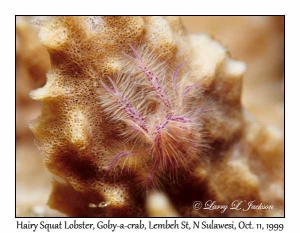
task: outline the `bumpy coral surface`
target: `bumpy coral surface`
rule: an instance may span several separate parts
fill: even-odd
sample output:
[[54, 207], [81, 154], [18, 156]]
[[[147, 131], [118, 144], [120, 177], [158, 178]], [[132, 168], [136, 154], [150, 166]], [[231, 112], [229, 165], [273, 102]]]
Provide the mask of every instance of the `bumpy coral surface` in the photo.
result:
[[[153, 198], [147, 196], [154, 190], [160, 190], [170, 211], [166, 211], [167, 215], [196, 216], [270, 216], [283, 215], [283, 139], [281, 134], [274, 129], [266, 127], [256, 122], [241, 105], [242, 76], [245, 70], [245, 64], [232, 59], [222, 45], [204, 34], [195, 35], [188, 34], [177, 17], [53, 17], [43, 23], [40, 30], [40, 39], [50, 54], [52, 67], [48, 73], [46, 86], [31, 93], [33, 98], [43, 102], [42, 115], [30, 125], [44, 152], [46, 167], [57, 176], [49, 202], [50, 206], [70, 216], [140, 216], [155, 215], [155, 208], [151, 207]], [[192, 208], [195, 201], [204, 202], [214, 200], [218, 204], [228, 205], [237, 200], [253, 201], [257, 204], [274, 205], [274, 210], [251, 209], [247, 211], [228, 210], [223, 213], [219, 209], [211, 210]]]

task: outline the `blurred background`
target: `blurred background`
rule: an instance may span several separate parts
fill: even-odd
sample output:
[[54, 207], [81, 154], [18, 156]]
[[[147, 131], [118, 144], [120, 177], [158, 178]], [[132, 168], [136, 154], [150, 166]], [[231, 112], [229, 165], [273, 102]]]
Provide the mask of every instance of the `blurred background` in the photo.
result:
[[[283, 131], [284, 123], [284, 16], [183, 16], [182, 22], [190, 33], [206, 33], [222, 43], [229, 50], [232, 57], [246, 63], [247, 69], [244, 77], [242, 102], [251, 115], [263, 124], [273, 125]], [[16, 182], [16, 216], [61, 216], [58, 212], [49, 209], [46, 205], [51, 189], [51, 175], [43, 165], [42, 156], [35, 142], [34, 137], [28, 127], [29, 122], [40, 115], [41, 106], [39, 102], [30, 99], [29, 92], [44, 85], [46, 81], [46, 73], [50, 66], [50, 61], [47, 51], [39, 42], [35, 21], [38, 17], [17, 17], [16, 24]]]

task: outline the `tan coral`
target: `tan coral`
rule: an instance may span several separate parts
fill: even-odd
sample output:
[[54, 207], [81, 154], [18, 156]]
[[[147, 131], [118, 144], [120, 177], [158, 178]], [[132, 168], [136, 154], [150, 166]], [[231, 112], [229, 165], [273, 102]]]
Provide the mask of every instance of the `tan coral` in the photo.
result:
[[[53, 17], [41, 25], [40, 38], [50, 54], [52, 67], [47, 76], [47, 84], [42, 88], [32, 92], [32, 98], [43, 102], [42, 115], [32, 124], [31, 128], [44, 151], [46, 165], [51, 172], [67, 182], [55, 182], [49, 202], [50, 206], [72, 216], [147, 216], [146, 202], [147, 192], [155, 186], [144, 187], [144, 181], [150, 179], [161, 184], [159, 187], [169, 199], [175, 209], [170, 212], [185, 216], [270, 216], [282, 213], [283, 194], [273, 195], [271, 190], [283, 190], [282, 166], [283, 162], [283, 139], [281, 134], [267, 128], [253, 121], [241, 104], [242, 77], [246, 66], [241, 62], [232, 59], [222, 45], [204, 34], [194, 35], [188, 34], [177, 17]], [[254, 201], [276, 206], [274, 211], [252, 210], [245, 212], [230, 210], [226, 212], [193, 209], [193, 202], [198, 201], [204, 202], [214, 200], [220, 204], [229, 204], [236, 200]], [[158, 77], [157, 81], [152, 81], [152, 72]], [[273, 163], [266, 162], [272, 155]], [[175, 68], [182, 62], [181, 70]]]
[[47, 196], [50, 191], [51, 179], [51, 175], [43, 165], [43, 160], [34, 142], [34, 136], [28, 127], [29, 122], [40, 114], [41, 108], [41, 104], [31, 99], [28, 93], [33, 89], [43, 86], [46, 82], [46, 74], [50, 66], [50, 60], [49, 55], [46, 49], [39, 41], [37, 28], [34, 28], [31, 22], [32, 17], [18, 17], [16, 19], [16, 216], [46, 216], [56, 214], [57, 216], [58, 211], [50, 211], [45, 204], [47, 200]]
[[[284, 101], [282, 88], [284, 61], [284, 16], [200, 16], [196, 17], [192, 16], [184, 16], [182, 19], [188, 30], [192, 32], [204, 32], [216, 39], [229, 49], [231, 55], [236, 58], [243, 61], [247, 64], [247, 70], [244, 76], [242, 101], [243, 105], [255, 118], [261, 122], [278, 126], [283, 130], [283, 117], [284, 113], [282, 105]], [[265, 110], [268, 105], [268, 111]]]
[[39, 111], [39, 104], [31, 100], [28, 93], [33, 89], [43, 86], [46, 81], [46, 75], [47, 71], [50, 67], [50, 60], [47, 51], [39, 41], [37, 37], [38, 32], [36, 28], [31, 27], [28, 21], [25, 19], [18, 17], [16, 25], [16, 85], [17, 92], [16, 93], [17, 117], [17, 139], [25, 139], [27, 136], [32, 138], [32, 134], [28, 128], [28, 123]]

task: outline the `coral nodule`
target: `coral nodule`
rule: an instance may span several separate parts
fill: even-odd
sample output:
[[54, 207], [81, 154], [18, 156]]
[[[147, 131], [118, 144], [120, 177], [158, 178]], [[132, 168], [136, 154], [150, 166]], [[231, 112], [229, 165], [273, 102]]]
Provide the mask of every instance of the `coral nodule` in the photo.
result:
[[[46, 167], [55, 175], [52, 193], [48, 203], [51, 207], [71, 216], [151, 216], [152, 211], [147, 198], [156, 190], [163, 192], [172, 211], [165, 211], [171, 215], [192, 216], [274, 216], [283, 215], [283, 136], [273, 128], [262, 125], [254, 120], [241, 105], [242, 76], [245, 70], [244, 63], [234, 60], [222, 45], [205, 34], [189, 34], [184, 28], [179, 17], [100, 17], [52, 17], [40, 23], [40, 40], [50, 53], [51, 67], [47, 75], [47, 82], [45, 86], [32, 92], [30, 97], [43, 102], [42, 115], [30, 125], [44, 154]], [[218, 209], [193, 209], [193, 203], [197, 201], [231, 205], [235, 200], [253, 201], [257, 204], [272, 205], [272, 209], [251, 208], [247, 211], [227, 210], [223, 212]]]

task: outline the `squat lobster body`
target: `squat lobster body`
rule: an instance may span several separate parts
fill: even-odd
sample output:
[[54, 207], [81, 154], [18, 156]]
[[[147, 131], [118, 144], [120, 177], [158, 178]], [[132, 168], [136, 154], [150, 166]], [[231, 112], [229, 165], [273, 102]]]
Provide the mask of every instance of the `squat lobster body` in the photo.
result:
[[[110, 170], [115, 166], [123, 162], [123, 167], [126, 167], [126, 162], [129, 157], [140, 156], [143, 158], [139, 167], [144, 170], [145, 176], [142, 182], [147, 189], [153, 188], [159, 183], [159, 179], [166, 175], [171, 178], [178, 173], [178, 169], [190, 170], [189, 167], [196, 161], [201, 159], [201, 155], [198, 154], [199, 148], [202, 144], [202, 137], [198, 127], [201, 123], [196, 116], [199, 112], [200, 106], [190, 110], [183, 99], [189, 94], [187, 90], [192, 89], [190, 86], [181, 87], [178, 82], [178, 77], [182, 63], [178, 66], [172, 78], [164, 80], [147, 66], [142, 56], [131, 46], [130, 47], [135, 57], [126, 55], [140, 71], [144, 74], [141, 81], [133, 84], [127, 80], [132, 77], [124, 75], [119, 78], [116, 84], [111, 77], [108, 77], [109, 85], [100, 80], [102, 86], [113, 99], [111, 103], [114, 107], [103, 107], [109, 114], [114, 115], [114, 111], [118, 112], [118, 117], [112, 118], [118, 121], [124, 121], [127, 126], [128, 134], [132, 134], [133, 139], [141, 141], [146, 147], [148, 156], [144, 156], [139, 145], [135, 148], [128, 150], [121, 151], [114, 155], [111, 162], [107, 165], [106, 170]], [[145, 100], [143, 108], [135, 107], [134, 100], [138, 94], [136, 88], [145, 88], [148, 95], [144, 96]], [[152, 94], [155, 96], [154, 101], [157, 107], [155, 111], [151, 112], [142, 109], [149, 109], [150, 102], [153, 101]], [[125, 87], [126, 94], [120, 90]], [[200, 88], [196, 84], [195, 87]], [[180, 86], [182, 90], [178, 90]]]

